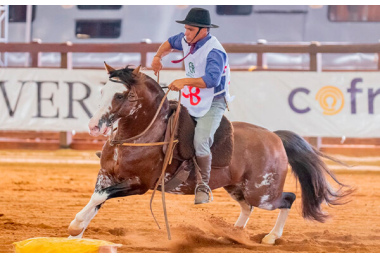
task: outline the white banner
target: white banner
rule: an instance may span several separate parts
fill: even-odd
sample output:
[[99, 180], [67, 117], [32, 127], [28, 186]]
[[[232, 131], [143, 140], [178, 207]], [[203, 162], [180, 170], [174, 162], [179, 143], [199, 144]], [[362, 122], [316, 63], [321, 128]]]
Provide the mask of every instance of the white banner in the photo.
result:
[[85, 70], [45, 69], [0, 69], [0, 130], [36, 130], [59, 131], [67, 131], [88, 132], [87, 124], [92, 114], [97, 109], [97, 101], [100, 97], [99, 90], [102, 83], [107, 81], [107, 75], [105, 71]]
[[251, 73], [243, 72], [234, 72], [231, 77], [231, 94], [236, 96], [235, 100], [231, 105], [230, 119], [236, 121], [246, 121], [269, 129], [273, 131], [281, 129], [293, 131], [303, 136], [348, 137], [380, 137], [380, 72], [324, 72], [320, 73], [314, 72], [255, 72]]
[[[321, 73], [313, 72], [232, 72], [230, 94], [236, 98], [230, 105], [230, 112], [226, 112], [226, 116], [232, 121], [243, 121], [261, 126], [273, 131], [281, 129], [291, 130], [303, 136], [368, 137], [380, 137], [380, 74], [376, 72], [325, 72]], [[92, 114], [96, 111], [99, 98], [99, 89], [108, 79], [106, 72], [101, 70], [32, 69], [0, 69], [0, 130], [32, 130], [88, 132], [87, 124]], [[183, 71], [161, 71], [160, 76], [160, 85], [167, 85], [174, 80], [185, 76]], [[178, 94], [174, 92], [169, 94], [169, 98], [177, 98]], [[155, 79], [151, 71], [143, 71]]]

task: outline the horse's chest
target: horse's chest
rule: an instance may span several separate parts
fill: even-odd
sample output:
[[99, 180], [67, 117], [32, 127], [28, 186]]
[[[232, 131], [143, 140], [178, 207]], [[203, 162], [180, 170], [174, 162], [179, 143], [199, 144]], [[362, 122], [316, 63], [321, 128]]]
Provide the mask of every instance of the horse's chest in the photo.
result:
[[152, 173], [161, 170], [163, 159], [162, 152], [156, 148], [146, 147], [132, 147], [129, 149], [125, 149], [114, 152], [113, 160], [114, 166], [114, 170], [123, 171], [134, 172], [138, 172], [143, 174]]
[[153, 171], [161, 164], [163, 159], [160, 152], [155, 149], [147, 149], [147, 147], [128, 147], [112, 146], [108, 146], [107, 149], [103, 149], [101, 161], [101, 167], [109, 172], [120, 173], [120, 172], [143, 171]]

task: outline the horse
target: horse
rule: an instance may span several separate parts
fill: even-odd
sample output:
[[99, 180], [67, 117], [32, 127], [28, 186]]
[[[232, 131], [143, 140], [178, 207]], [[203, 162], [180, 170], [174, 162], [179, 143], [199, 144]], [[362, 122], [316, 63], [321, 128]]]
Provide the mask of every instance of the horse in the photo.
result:
[[[350, 187], [340, 182], [321, 159], [325, 158], [342, 163], [334, 158], [320, 152], [295, 133], [283, 130], [272, 132], [264, 128], [243, 122], [232, 122], [233, 134], [233, 147], [231, 160], [228, 166], [222, 169], [212, 169], [209, 185], [212, 190], [223, 187], [235, 201], [239, 203], [241, 212], [234, 226], [245, 228], [254, 207], [267, 210], [280, 209], [274, 228], [262, 239], [262, 243], [273, 245], [282, 235], [284, 226], [290, 210], [296, 197], [294, 193], [283, 192], [284, 185], [289, 163], [295, 176], [301, 184], [302, 200], [302, 214], [305, 219], [323, 222], [330, 216], [321, 210], [321, 204], [338, 205], [344, 204], [343, 199], [351, 193]], [[140, 71], [140, 67], [133, 69], [128, 66], [117, 70], [105, 64], [109, 79], [102, 88], [99, 108], [89, 122], [90, 135], [95, 136], [111, 134], [115, 140], [134, 139], [133, 143], [155, 143], [163, 141], [167, 127], [170, 109], [168, 100], [160, 85], [153, 79]], [[161, 146], [132, 146], [114, 145], [110, 138], [103, 146], [100, 159], [100, 168], [93, 193], [89, 202], [75, 217], [69, 225], [68, 232], [72, 238], [81, 238], [87, 227], [105, 201], [112, 198], [142, 194], [154, 188], [160, 176], [165, 154]], [[196, 181], [194, 176], [188, 178], [184, 183], [168, 193], [183, 194], [194, 194]], [[175, 158], [165, 171], [172, 175], [181, 163]], [[339, 187], [333, 190], [326, 178], [328, 175]], [[112, 128], [117, 124], [117, 129]]]

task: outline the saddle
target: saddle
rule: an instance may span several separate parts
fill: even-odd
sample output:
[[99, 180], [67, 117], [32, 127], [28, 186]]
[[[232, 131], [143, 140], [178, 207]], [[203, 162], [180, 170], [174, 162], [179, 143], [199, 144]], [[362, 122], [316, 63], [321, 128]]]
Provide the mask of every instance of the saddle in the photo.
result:
[[[191, 160], [195, 155], [195, 150], [193, 141], [194, 137], [196, 122], [190, 115], [185, 107], [181, 105], [181, 109], [178, 123], [176, 129], [173, 129], [171, 122], [177, 106], [177, 101], [169, 101], [170, 108], [169, 121], [165, 135], [165, 141], [169, 141], [172, 131], [175, 131], [175, 139], [179, 140], [173, 152], [173, 158], [182, 161]], [[219, 168], [229, 166], [231, 161], [233, 149], [233, 127], [229, 120], [224, 115], [219, 126], [214, 136], [214, 142], [211, 147], [212, 157], [212, 168]], [[166, 152], [167, 146], [166, 144], [163, 148], [164, 153]]]

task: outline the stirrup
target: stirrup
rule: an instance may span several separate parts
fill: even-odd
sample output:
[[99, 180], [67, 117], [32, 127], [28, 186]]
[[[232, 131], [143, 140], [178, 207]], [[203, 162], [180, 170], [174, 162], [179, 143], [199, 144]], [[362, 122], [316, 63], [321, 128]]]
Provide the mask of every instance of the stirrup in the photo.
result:
[[213, 196], [211, 188], [205, 183], [203, 182], [198, 184], [197, 184], [195, 188], [194, 194], [196, 195], [197, 190], [199, 187], [203, 188], [204, 186], [205, 192], [206, 192], [210, 193], [211, 199], [209, 202], [212, 202], [213, 200]]

